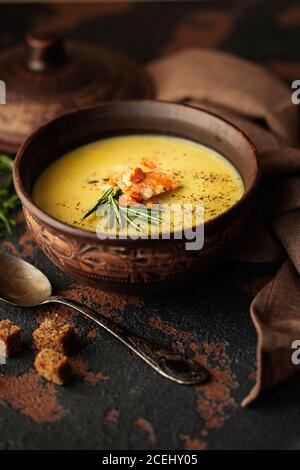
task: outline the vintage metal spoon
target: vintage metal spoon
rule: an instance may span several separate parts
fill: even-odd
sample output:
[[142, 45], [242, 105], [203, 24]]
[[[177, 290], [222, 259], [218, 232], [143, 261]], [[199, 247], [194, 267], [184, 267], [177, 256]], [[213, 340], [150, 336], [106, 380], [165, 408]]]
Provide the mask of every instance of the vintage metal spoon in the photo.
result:
[[177, 354], [159, 347], [146, 340], [141, 338], [101, 316], [95, 313], [87, 307], [75, 301], [60, 296], [52, 295], [52, 288], [49, 280], [42, 272], [32, 265], [17, 257], [4, 253], [0, 253], [0, 299], [12, 305], [20, 307], [32, 307], [44, 305], [50, 303], [59, 303], [72, 308], [78, 311], [91, 320], [109, 332], [129, 348], [155, 370], [163, 376], [175, 382], [182, 384], [194, 384], [204, 382], [207, 378], [207, 371], [191, 360], [183, 357]]

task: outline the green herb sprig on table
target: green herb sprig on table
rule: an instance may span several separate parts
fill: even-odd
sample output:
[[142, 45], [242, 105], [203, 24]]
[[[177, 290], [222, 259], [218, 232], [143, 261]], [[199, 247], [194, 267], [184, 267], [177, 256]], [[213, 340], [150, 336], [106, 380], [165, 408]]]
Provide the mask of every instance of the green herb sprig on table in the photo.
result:
[[125, 221], [132, 226], [138, 231], [143, 231], [137, 223], [138, 219], [145, 221], [151, 224], [158, 224], [162, 221], [159, 210], [151, 208], [147, 208], [146, 206], [136, 206], [132, 205], [128, 206], [123, 206], [119, 204], [119, 197], [122, 193], [122, 191], [117, 185], [116, 187], [112, 187], [104, 191], [94, 206], [84, 215], [83, 219], [87, 218], [97, 210], [99, 206], [104, 205], [104, 215], [113, 215], [113, 219], [121, 228]]
[[5, 230], [9, 233], [12, 233], [12, 228], [15, 224], [15, 220], [11, 216], [12, 212], [20, 205], [19, 197], [15, 194], [12, 179], [13, 159], [7, 155], [0, 153], [0, 236], [3, 235], [3, 231]]

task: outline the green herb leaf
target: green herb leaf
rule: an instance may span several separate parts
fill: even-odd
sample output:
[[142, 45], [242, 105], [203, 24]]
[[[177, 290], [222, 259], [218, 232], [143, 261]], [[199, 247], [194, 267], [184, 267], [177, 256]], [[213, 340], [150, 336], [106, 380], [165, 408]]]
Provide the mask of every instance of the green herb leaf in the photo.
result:
[[7, 155], [0, 153], [0, 171], [9, 171], [11, 172], [13, 168], [13, 159]]
[[119, 204], [114, 197], [110, 196], [109, 198], [109, 202], [114, 211], [115, 215], [115, 217], [119, 225], [122, 226], [122, 221], [119, 209]]
[[114, 188], [110, 188], [104, 192], [93, 207], [84, 215], [83, 220], [88, 217], [97, 210], [98, 207], [102, 204], [106, 203], [110, 194], [113, 192]]
[[14, 191], [12, 180], [13, 159], [7, 155], [0, 153], [0, 234], [1, 236], [4, 228], [8, 233], [12, 233], [12, 228], [15, 224], [15, 221], [11, 218], [11, 214], [20, 204], [19, 198], [17, 196]]

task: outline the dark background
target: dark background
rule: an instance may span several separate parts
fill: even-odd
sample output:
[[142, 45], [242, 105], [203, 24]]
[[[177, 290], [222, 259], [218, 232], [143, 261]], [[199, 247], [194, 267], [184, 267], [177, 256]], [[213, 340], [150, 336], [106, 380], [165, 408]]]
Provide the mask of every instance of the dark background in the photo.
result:
[[[0, 367], [0, 449], [7, 449], [206, 449], [235, 449], [300, 448], [299, 378], [295, 378], [271, 391], [246, 410], [238, 405], [254, 383], [256, 337], [249, 315], [249, 305], [254, 295], [272, 276], [274, 266], [249, 266], [227, 263], [209, 278], [195, 281], [189, 288], [158, 298], [123, 297], [89, 288], [73, 281], [55, 269], [35, 246], [21, 219], [13, 236], [1, 241], [5, 249], [31, 260], [49, 276], [56, 290], [85, 302], [103, 314], [154, 341], [181, 351], [205, 363], [212, 379], [205, 386], [187, 387], [176, 385], [158, 376], [110, 337], [63, 307], [44, 308], [24, 311], [0, 305], [0, 319], [9, 318], [23, 326], [25, 334], [24, 351]], [[190, 46], [210, 47], [229, 51], [264, 64], [288, 82], [300, 78], [300, 5], [298, 1], [193, 1], [176, 2], [139, 2], [66, 4], [0, 4], [0, 51], [20, 42], [28, 30], [42, 27], [63, 29], [68, 37], [87, 40], [116, 48], [145, 63], [156, 57]], [[78, 375], [65, 389], [39, 380], [33, 369], [33, 352], [31, 348], [31, 334], [40, 319], [56, 313], [64, 316], [77, 327], [81, 340], [81, 350], [72, 358]]]

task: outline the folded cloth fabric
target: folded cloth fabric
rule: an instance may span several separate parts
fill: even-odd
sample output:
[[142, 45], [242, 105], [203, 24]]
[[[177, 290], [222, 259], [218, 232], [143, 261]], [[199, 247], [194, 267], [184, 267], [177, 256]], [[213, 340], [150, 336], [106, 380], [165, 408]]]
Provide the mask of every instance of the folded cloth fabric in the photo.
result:
[[[246, 236], [241, 235], [231, 256], [242, 261], [264, 263], [278, 261], [282, 261], [282, 265], [275, 278], [262, 289], [253, 300], [250, 309], [251, 317], [257, 332], [257, 375], [255, 385], [248, 396], [243, 400], [242, 405], [246, 406], [259, 396], [261, 392], [285, 380], [300, 370], [300, 366], [292, 362], [292, 343], [300, 338], [300, 150], [296, 149], [298, 128], [298, 110], [291, 100], [291, 90], [272, 74], [260, 66], [228, 54], [206, 49], [188, 49], [167, 57], [160, 58], [147, 66], [147, 70], [156, 86], [156, 98], [171, 101], [184, 102], [210, 110], [231, 121], [243, 130], [254, 143], [258, 151], [262, 176], [254, 210], [245, 232]], [[261, 127], [256, 120], [265, 122], [266, 126]]]
[[239, 114], [253, 118], [265, 120], [271, 130], [288, 144], [294, 146], [297, 142], [297, 110], [291, 100], [291, 93], [283, 83], [263, 67], [229, 54], [207, 49], [187, 49], [170, 56], [159, 59], [148, 66], [148, 72], [153, 76], [158, 98], [171, 101], [179, 101], [190, 99], [213, 104], [235, 111]]

